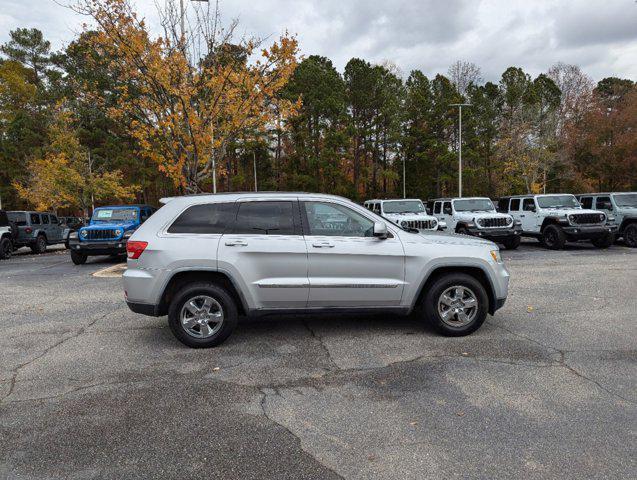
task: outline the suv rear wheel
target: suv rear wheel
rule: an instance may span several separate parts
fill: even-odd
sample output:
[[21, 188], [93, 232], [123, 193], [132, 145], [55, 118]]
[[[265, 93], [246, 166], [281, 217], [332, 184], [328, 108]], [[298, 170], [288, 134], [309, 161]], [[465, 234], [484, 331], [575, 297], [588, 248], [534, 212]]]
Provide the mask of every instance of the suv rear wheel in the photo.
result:
[[624, 231], [623, 235], [625, 244], [629, 247], [633, 248], [637, 247], [637, 223], [632, 223], [627, 225]]
[[545, 247], [554, 250], [558, 250], [563, 249], [566, 242], [566, 236], [563, 231], [559, 226], [555, 225], [547, 225], [542, 233], [542, 242]]
[[4, 237], [0, 240], [0, 259], [9, 259], [11, 256], [13, 252], [13, 246], [10, 238]]
[[222, 287], [212, 283], [198, 282], [184, 286], [174, 297], [169, 306], [168, 320], [171, 330], [177, 339], [186, 345], [193, 348], [207, 348], [219, 345], [225, 341], [236, 327], [238, 316], [237, 307], [231, 295]]
[[30, 247], [33, 253], [40, 254], [45, 253], [47, 246], [46, 238], [42, 235], [38, 235], [33, 245]]
[[428, 290], [424, 298], [422, 307], [427, 321], [439, 332], [447, 336], [462, 336], [470, 334], [479, 328], [485, 320], [488, 312], [488, 299], [486, 291], [480, 282], [470, 275], [459, 273], [450, 273], [439, 277]]

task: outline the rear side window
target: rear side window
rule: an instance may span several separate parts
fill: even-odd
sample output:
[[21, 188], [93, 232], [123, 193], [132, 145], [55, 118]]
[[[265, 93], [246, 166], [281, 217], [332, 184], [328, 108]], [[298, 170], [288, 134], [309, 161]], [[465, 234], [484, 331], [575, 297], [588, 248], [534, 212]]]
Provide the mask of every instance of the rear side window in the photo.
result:
[[18, 226], [23, 226], [27, 224], [27, 217], [25, 213], [17, 212], [8, 212], [7, 215], [10, 221], [15, 223], [17, 227]]
[[40, 224], [40, 215], [38, 214], [30, 214], [30, 220], [31, 224]]
[[441, 210], [441, 202], [436, 202], [434, 208], [434, 213], [439, 214], [440, 214]]
[[168, 233], [216, 234], [221, 234], [226, 232], [232, 225], [235, 206], [235, 203], [211, 203], [191, 206], [179, 215], [179, 216], [167, 230]]
[[510, 203], [510, 211], [519, 211], [520, 203], [520, 199], [512, 199]]
[[44, 214], [40, 217], [42, 217], [42, 223], [45, 224], [49, 224], [49, 216], [45, 214]]
[[293, 202], [289, 201], [264, 201], [260, 202], [240, 202], [233, 232], [237, 234], [287, 235], [295, 235], [294, 222], [294, 213]]
[[605, 210], [611, 203], [610, 197], [606, 196], [602, 196], [604, 197], [597, 197], [596, 202], [596, 209], [598, 209]]

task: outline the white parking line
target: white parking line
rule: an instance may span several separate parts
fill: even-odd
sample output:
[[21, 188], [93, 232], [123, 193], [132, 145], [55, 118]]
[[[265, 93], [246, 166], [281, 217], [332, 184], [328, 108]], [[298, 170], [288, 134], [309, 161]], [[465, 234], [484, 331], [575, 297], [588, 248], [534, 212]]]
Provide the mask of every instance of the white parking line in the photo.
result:
[[123, 274], [127, 267], [127, 263], [120, 263], [100, 270], [93, 273], [92, 276], [96, 277], [105, 278], [113, 278], [122, 277]]

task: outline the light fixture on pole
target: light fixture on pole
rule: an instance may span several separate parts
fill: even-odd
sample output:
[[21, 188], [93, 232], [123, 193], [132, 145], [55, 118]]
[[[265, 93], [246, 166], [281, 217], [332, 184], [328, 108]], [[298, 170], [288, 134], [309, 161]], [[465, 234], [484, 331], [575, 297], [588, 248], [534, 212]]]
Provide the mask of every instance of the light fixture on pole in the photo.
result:
[[459, 197], [462, 197], [462, 107], [471, 107], [473, 104], [465, 103], [458, 103], [454, 104], [449, 104], [450, 107], [459, 107], [459, 125], [458, 132], [459, 130], [458, 141], [459, 163]]

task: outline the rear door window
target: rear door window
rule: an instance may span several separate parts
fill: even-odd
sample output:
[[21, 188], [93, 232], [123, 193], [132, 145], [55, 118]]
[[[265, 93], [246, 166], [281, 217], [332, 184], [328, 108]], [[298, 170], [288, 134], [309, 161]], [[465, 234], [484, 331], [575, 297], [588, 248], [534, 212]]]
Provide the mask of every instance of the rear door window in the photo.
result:
[[609, 205], [611, 204], [611, 201], [609, 196], [602, 196], [596, 198], [596, 206], [595, 208], [599, 210], [607, 210]]
[[41, 216], [43, 225], [44, 224], [49, 224], [49, 215], [47, 214], [42, 214]]
[[534, 200], [533, 198], [525, 198], [523, 201], [523, 210], [526, 211], [532, 211], [535, 209], [535, 205]]
[[520, 199], [511, 199], [510, 206], [510, 211], [519, 211], [520, 205]]
[[35, 224], [40, 224], [40, 216], [41, 215], [32, 213], [31, 215], [30, 213], [30, 221], [32, 225]]
[[441, 202], [435, 202], [434, 209], [434, 213], [436, 214], [440, 214], [441, 210]]
[[249, 202], [239, 202], [238, 210], [233, 230], [235, 234], [287, 235], [295, 235], [295, 224], [294, 203], [291, 201], [271, 201]]
[[211, 203], [191, 206], [181, 213], [178, 217], [168, 229], [167, 233], [207, 234], [222, 234], [230, 230], [233, 224], [235, 208], [235, 203]]

